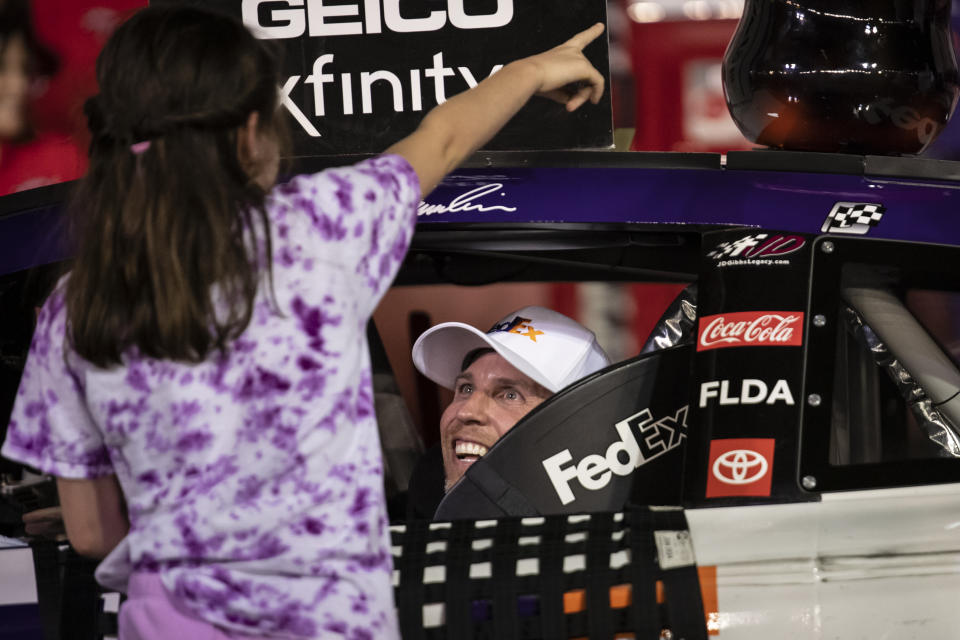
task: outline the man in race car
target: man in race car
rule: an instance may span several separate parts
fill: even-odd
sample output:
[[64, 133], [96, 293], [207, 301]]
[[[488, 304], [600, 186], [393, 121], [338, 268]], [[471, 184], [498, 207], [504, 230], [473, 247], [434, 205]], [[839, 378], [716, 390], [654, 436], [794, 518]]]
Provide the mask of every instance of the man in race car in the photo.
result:
[[420, 372], [435, 383], [454, 391], [453, 399], [442, 415], [440, 422], [440, 453], [442, 457], [444, 491], [449, 490], [473, 463], [486, 454], [491, 446], [528, 413], [545, 400], [568, 385], [610, 364], [610, 360], [598, 343], [593, 332], [563, 314], [541, 307], [529, 306], [507, 315], [485, 333], [467, 324], [456, 322], [442, 323], [423, 333], [413, 347], [413, 363]]

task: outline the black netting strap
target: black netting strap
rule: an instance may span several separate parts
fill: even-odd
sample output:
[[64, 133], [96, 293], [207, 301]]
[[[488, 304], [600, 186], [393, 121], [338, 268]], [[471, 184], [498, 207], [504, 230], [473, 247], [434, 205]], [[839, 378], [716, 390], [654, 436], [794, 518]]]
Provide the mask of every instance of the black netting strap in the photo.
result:
[[423, 606], [424, 602], [423, 577], [425, 566], [426, 545], [429, 532], [429, 522], [421, 520], [408, 521], [405, 531], [393, 533], [393, 544], [400, 547], [400, 553], [394, 553], [394, 567], [399, 576], [395, 591], [399, 622], [402, 636], [406, 640], [424, 640]]
[[103, 604], [100, 594], [101, 590], [94, 577], [94, 573], [98, 561], [80, 556], [71, 548], [60, 550], [60, 561], [63, 575], [60, 620], [61, 639], [74, 638], [78, 640], [94, 640], [98, 637], [99, 627], [99, 617]]
[[460, 520], [451, 522], [446, 545], [446, 591], [444, 603], [444, 611], [448, 638], [473, 638], [475, 627], [473, 617], [473, 590], [471, 586], [470, 569], [474, 559], [473, 542], [475, 531], [475, 521]]
[[101, 604], [98, 625], [98, 637], [117, 637], [119, 633], [118, 626], [118, 613], [104, 611]]
[[545, 518], [540, 531], [539, 551], [540, 589], [540, 624], [543, 638], [567, 638], [566, 620], [563, 603], [565, 582], [563, 573], [565, 518]]
[[586, 592], [588, 612], [589, 635], [591, 639], [607, 639], [613, 637], [610, 591], [612, 586], [611, 556], [615, 549], [615, 543], [613, 539], [613, 513], [597, 513], [590, 516], [588, 531], [588, 543], [586, 551]]
[[656, 640], [660, 638], [662, 626], [657, 605], [656, 586], [656, 576], [660, 573], [656, 561], [656, 550], [653, 535], [653, 514], [645, 507], [628, 507], [625, 514], [631, 561], [628, 568], [631, 586], [630, 625], [635, 631], [636, 640]]
[[[706, 640], [703, 607], [693, 550], [684, 513], [678, 508], [629, 507], [623, 514], [603, 513], [445, 522], [408, 521], [405, 527], [392, 527], [398, 608], [404, 639], [467, 638], [525, 639], [530, 638], [613, 638], [615, 633], [633, 633], [636, 640], [656, 640], [664, 627], [687, 640]], [[663, 581], [665, 601], [661, 607], [657, 602], [657, 580]]]
[[661, 541], [658, 553], [661, 563], [664, 563], [669, 552], [665, 548], [672, 545], [678, 548], [678, 557], [689, 546], [690, 552], [689, 563], [682, 557], [676, 561], [678, 566], [660, 567], [671, 628], [675, 636], [687, 640], [707, 640], [707, 633], [703, 602], [697, 567], [693, 557], [688, 524], [683, 510], [679, 509], [653, 511], [655, 535], [660, 534], [666, 538]]
[[60, 556], [59, 544], [53, 541], [41, 540], [31, 542], [31, 548], [33, 555], [37, 594], [44, 640], [57, 640], [60, 636], [60, 614], [62, 599], [62, 568], [59, 560]]
[[500, 640], [514, 640], [520, 637], [518, 609], [519, 598], [518, 579], [519, 540], [522, 527], [520, 519], [510, 518], [499, 521], [494, 535], [492, 555], [492, 583], [493, 589], [492, 608], [494, 624], [494, 637]]

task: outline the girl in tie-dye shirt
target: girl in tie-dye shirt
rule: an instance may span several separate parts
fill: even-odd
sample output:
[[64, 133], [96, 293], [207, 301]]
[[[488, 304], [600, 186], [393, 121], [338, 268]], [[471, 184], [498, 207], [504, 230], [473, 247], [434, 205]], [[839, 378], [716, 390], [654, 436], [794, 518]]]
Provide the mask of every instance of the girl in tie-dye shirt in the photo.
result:
[[72, 272], [54, 290], [41, 311], [2, 454], [57, 476], [67, 533], [78, 552], [104, 558], [96, 573], [100, 583], [130, 594], [120, 613], [122, 638], [324, 637], [389, 638], [398, 636], [391, 586], [391, 561], [365, 327], [408, 250], [420, 197], [491, 135], [535, 92], [559, 99], [571, 110], [601, 97], [604, 81], [580, 51], [603, 31], [599, 24], [549, 52], [512, 63], [474, 89], [433, 110], [414, 133], [372, 160], [275, 185], [282, 138], [278, 110], [278, 63], [271, 49], [234, 20], [195, 8], [146, 8], [117, 30], [97, 62], [100, 93], [86, 105], [92, 136], [89, 171], [71, 207], [78, 251]]

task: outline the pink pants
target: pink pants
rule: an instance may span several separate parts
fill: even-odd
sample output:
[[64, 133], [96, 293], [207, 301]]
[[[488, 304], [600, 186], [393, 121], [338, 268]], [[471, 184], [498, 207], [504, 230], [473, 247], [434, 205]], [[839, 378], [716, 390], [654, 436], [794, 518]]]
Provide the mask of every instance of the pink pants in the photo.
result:
[[122, 604], [119, 614], [119, 640], [266, 640], [265, 638], [252, 636], [224, 630], [193, 616], [179, 608], [164, 588], [158, 575], [140, 572], [132, 575], [129, 583], [127, 600]]

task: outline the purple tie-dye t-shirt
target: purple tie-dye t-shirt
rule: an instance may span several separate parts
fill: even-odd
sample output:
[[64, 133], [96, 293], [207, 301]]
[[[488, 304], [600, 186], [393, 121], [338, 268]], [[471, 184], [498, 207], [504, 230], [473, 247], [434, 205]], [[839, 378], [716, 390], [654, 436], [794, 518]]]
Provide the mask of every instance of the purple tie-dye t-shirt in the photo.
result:
[[374, 415], [370, 366], [365, 331], [370, 316], [398, 270], [413, 233], [420, 190], [413, 168], [400, 156], [381, 156], [350, 167], [297, 178], [274, 189], [268, 201], [273, 247], [274, 308], [265, 286], [257, 296], [252, 322], [225, 354], [214, 353], [202, 364], [151, 360], [129, 354], [120, 368], [96, 369], [65, 347], [65, 309], [59, 287], [42, 308], [2, 454], [63, 478], [90, 478], [116, 473], [125, 496], [132, 528], [122, 543], [101, 563], [96, 577], [107, 586], [123, 589], [132, 570], [158, 571], [167, 590], [193, 614], [225, 628], [280, 637], [396, 638], [398, 634], [391, 582], [392, 571], [383, 488], [381, 449]]

